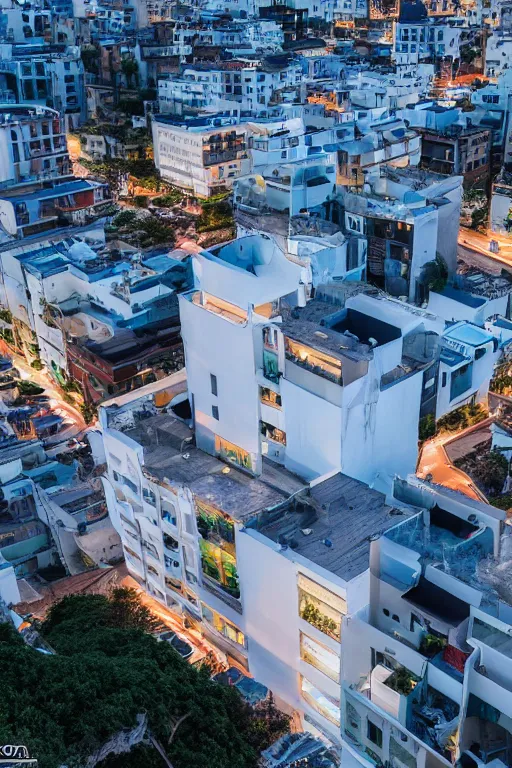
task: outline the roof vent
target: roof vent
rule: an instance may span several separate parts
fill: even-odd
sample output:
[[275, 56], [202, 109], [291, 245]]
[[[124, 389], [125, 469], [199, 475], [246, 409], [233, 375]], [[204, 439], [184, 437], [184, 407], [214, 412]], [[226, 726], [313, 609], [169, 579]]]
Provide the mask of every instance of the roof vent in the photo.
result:
[[328, 335], [320, 331], [316, 331], [315, 330], [314, 335], [322, 339], [326, 340], [328, 339]]

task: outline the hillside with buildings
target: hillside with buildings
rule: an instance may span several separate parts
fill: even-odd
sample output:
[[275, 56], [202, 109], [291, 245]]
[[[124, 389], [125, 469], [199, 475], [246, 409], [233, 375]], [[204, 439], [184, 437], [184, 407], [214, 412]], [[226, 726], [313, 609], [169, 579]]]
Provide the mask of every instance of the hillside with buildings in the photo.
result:
[[507, 768], [512, 766], [512, 75], [512, 4], [504, 0], [166, 0], [10, 0], [0, 11], [0, 675], [0, 765], [63, 768]]

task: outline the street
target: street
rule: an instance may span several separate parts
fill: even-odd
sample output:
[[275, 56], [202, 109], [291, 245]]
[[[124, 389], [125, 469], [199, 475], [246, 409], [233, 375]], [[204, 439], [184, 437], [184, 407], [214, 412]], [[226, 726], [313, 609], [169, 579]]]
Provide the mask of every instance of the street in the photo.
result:
[[37, 371], [28, 365], [24, 358], [15, 354], [10, 354], [13, 364], [20, 374], [21, 378], [32, 382], [44, 388], [46, 393], [52, 400], [52, 406], [65, 414], [70, 420], [74, 422], [80, 434], [85, 431], [87, 425], [79, 409], [63, 400], [61, 391], [56, 385], [48, 374], [43, 371]]
[[[512, 267], [512, 241], [502, 236], [493, 234], [489, 235], [463, 228], [461, 228], [459, 233], [458, 244], [458, 257], [468, 264], [492, 274], [500, 274], [501, 270]], [[500, 246], [500, 253], [494, 253], [489, 250], [490, 240], [497, 240]]]

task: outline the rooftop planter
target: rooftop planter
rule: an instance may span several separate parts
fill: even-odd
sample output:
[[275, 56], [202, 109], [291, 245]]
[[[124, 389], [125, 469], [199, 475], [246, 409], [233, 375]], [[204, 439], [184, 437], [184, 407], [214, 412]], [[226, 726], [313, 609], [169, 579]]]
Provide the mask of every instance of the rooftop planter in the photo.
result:
[[427, 633], [421, 638], [419, 650], [422, 655], [428, 658], [432, 658], [444, 650], [447, 644], [447, 639], [428, 633]]
[[409, 697], [413, 692], [420, 679], [403, 666], [394, 671], [379, 664], [371, 672], [371, 701], [381, 708], [401, 723], [406, 726], [409, 704]]
[[419, 678], [407, 669], [404, 667], [401, 668], [392, 673], [385, 681], [385, 685], [392, 690], [404, 696], [408, 696], [414, 689], [419, 681]]

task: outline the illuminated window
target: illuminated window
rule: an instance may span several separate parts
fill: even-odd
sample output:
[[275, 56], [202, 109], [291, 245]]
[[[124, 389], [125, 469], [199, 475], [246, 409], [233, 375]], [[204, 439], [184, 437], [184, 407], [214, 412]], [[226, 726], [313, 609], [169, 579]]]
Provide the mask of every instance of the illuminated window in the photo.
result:
[[338, 684], [340, 680], [340, 658], [336, 653], [307, 635], [301, 632], [300, 637], [300, 649], [301, 659], [314, 667], [326, 675], [332, 680]]
[[309, 347], [285, 337], [285, 353], [286, 359], [314, 373], [330, 380], [338, 384], [342, 384], [342, 362], [316, 349]]
[[262, 404], [270, 405], [275, 408], [282, 408], [282, 403], [281, 396], [272, 390], [265, 387], [260, 387], [260, 399]]
[[203, 574], [219, 584], [222, 590], [236, 598], [240, 598], [239, 580], [236, 563], [234, 524], [230, 518], [222, 512], [196, 499], [196, 507], [197, 527], [201, 537], [199, 541], [201, 556], [201, 566]]
[[226, 461], [236, 464], [241, 467], [252, 471], [252, 462], [250, 454], [243, 449], [216, 435], [215, 440], [215, 450], [218, 456]]
[[346, 601], [305, 576], [299, 573], [298, 582], [299, 604], [299, 614], [302, 619], [333, 639], [340, 640], [341, 636], [341, 621], [347, 610]]
[[320, 691], [308, 680], [301, 675], [301, 690], [302, 696], [307, 703], [321, 715], [337, 726], [340, 727], [340, 702]]
[[245, 648], [247, 647], [246, 642], [246, 638], [241, 630], [218, 613], [205, 604], [201, 602], [203, 620], [205, 621], [226, 638], [231, 641]]

